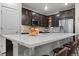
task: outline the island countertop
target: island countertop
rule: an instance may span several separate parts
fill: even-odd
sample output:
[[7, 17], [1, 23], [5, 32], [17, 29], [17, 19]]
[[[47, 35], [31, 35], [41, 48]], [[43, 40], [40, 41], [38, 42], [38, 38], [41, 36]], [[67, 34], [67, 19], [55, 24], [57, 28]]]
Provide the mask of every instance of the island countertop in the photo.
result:
[[16, 41], [15, 42], [24, 46], [30, 48], [38, 46], [49, 43], [57, 41], [70, 37], [77, 35], [76, 33], [42, 33], [37, 36], [31, 36], [28, 34], [14, 34], [2, 35], [3, 37], [12, 41]]

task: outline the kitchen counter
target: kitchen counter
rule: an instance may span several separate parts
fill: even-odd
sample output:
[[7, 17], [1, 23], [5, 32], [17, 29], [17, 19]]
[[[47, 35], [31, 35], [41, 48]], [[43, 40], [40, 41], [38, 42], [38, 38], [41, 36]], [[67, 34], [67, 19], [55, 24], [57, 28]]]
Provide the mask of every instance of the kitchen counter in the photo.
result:
[[71, 36], [76, 36], [78, 34], [72, 33], [42, 33], [37, 36], [31, 36], [28, 34], [21, 34], [17, 35], [13, 34], [9, 35], [11, 34], [7, 35], [1, 35], [7, 39], [12, 40], [10, 41], [15, 42], [28, 48], [30, 48], [32, 49], [29, 51], [31, 51], [30, 54], [31, 55], [32, 55], [34, 50], [32, 48], [36, 48], [35, 47], [46, 44], [51, 43], [56, 41], [63, 40], [66, 38], [73, 37]]
[[48, 43], [56, 41], [67, 38], [73, 36], [77, 35], [78, 34], [70, 33], [44, 33], [46, 34], [43, 33], [41, 34], [40, 34], [37, 36], [31, 36], [28, 34], [24, 34], [20, 35], [22, 34], [18, 35], [1, 35], [4, 37], [10, 40], [15, 41], [18, 43], [19, 43], [29, 48], [37, 46]]

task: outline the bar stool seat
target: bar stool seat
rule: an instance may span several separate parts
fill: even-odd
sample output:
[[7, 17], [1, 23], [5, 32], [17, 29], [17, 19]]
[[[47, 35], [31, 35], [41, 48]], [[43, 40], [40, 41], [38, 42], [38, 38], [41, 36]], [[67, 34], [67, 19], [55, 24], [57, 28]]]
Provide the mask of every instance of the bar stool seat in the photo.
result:
[[53, 49], [54, 54], [52, 55], [55, 56], [67, 56], [67, 55], [69, 48], [68, 47], [65, 47], [61, 48], [57, 48]]
[[53, 51], [56, 53], [60, 51], [60, 50], [64, 48], [55, 48]]
[[56, 55], [57, 56], [67, 56], [69, 51], [69, 48], [67, 47], [65, 47], [59, 51]]
[[56, 48], [54, 49], [53, 50], [54, 54], [52, 55], [54, 55], [59, 52], [59, 51], [63, 49], [64, 48]]

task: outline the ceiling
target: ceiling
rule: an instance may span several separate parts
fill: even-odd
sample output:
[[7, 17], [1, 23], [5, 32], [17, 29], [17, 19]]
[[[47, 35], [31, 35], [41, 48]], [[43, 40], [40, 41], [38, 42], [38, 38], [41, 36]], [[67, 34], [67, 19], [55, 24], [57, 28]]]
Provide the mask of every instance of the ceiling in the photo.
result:
[[[48, 15], [50, 15], [58, 13], [60, 11], [67, 10], [75, 7], [75, 4], [73, 3], [68, 3], [68, 5], [66, 5], [63, 3], [23, 3], [22, 5], [23, 7], [31, 10], [37, 12], [41, 14]], [[44, 10], [46, 4], [48, 8], [47, 10]]]

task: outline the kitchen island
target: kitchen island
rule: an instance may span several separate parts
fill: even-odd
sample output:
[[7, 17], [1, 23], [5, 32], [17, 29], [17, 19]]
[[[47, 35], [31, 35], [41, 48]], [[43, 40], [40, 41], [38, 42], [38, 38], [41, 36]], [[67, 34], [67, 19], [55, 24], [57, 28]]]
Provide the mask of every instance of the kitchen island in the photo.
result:
[[[69, 39], [67, 38], [72, 38], [73, 36], [77, 36], [77, 34], [73, 33], [42, 33], [37, 36], [31, 36], [28, 34], [15, 34], [17, 35], [13, 34], [3, 35], [1, 36], [4, 37], [4, 38], [12, 41], [13, 45], [13, 55], [16, 56], [20, 54], [19, 52], [21, 52], [22, 54], [22, 50], [23, 50], [23, 55], [27, 55], [31, 56], [38, 55], [44, 55], [44, 53], [46, 56], [47, 52], [49, 56], [50, 54], [50, 52], [53, 48], [58, 47], [62, 45], [62, 43], [66, 43], [66, 41], [69, 41], [73, 39]], [[24, 46], [24, 49], [22, 49], [20, 48], [23, 48]], [[43, 52], [45, 51], [45, 53]]]

